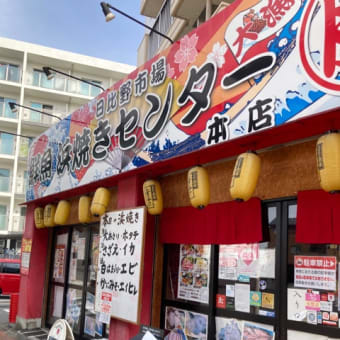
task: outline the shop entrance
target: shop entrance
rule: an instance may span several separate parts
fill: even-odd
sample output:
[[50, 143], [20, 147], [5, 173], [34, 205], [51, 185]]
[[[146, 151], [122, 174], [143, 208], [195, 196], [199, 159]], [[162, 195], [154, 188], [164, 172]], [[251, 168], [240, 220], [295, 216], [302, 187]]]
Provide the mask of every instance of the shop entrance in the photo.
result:
[[[340, 338], [338, 295], [338, 265], [340, 258], [340, 246], [331, 244], [304, 244], [295, 242], [296, 228], [297, 204], [296, 199], [287, 199], [266, 201], [262, 203], [263, 217], [263, 241], [255, 244], [221, 245], [207, 245], [167, 244], [165, 248], [161, 326], [169, 332], [176, 333], [179, 339], [184, 339], [184, 335], [189, 339], [214, 340], [273, 339], [287, 340]], [[298, 262], [303, 264], [300, 269]]]
[[64, 228], [55, 228], [53, 235], [53, 242], [51, 258], [51, 268], [49, 278], [48, 303], [47, 302], [46, 324], [49, 328], [58, 319], [65, 318], [71, 326], [76, 339], [92, 339], [108, 337], [108, 330], [105, 324], [101, 323], [97, 320], [94, 306], [95, 300], [95, 290], [99, 251], [99, 224], [87, 226], [76, 226]]

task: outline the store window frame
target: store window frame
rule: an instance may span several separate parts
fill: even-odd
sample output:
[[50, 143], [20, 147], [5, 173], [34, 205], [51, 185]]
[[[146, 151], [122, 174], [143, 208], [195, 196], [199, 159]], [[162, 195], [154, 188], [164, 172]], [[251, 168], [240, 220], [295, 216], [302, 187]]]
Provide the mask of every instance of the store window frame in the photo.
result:
[[288, 245], [289, 207], [297, 205], [297, 201], [296, 197], [286, 197], [284, 198], [274, 199], [262, 201], [262, 214], [265, 228], [268, 220], [268, 208], [275, 207], [277, 216], [275, 223], [276, 232], [275, 259], [275, 290], [274, 305], [275, 317], [264, 316], [255, 314], [216, 308], [216, 297], [218, 282], [219, 245], [211, 245], [210, 262], [209, 303], [205, 305], [199, 304], [186, 300], [172, 300], [166, 298], [167, 274], [167, 267], [169, 254], [168, 245], [164, 244], [164, 257], [162, 294], [160, 327], [164, 329], [166, 307], [173, 307], [198, 313], [202, 313], [208, 315], [208, 327], [207, 340], [211, 340], [216, 339], [215, 317], [231, 318], [274, 326], [275, 340], [287, 340], [287, 330], [304, 332], [312, 334], [317, 334], [332, 337], [340, 338], [340, 329], [336, 326], [315, 325], [303, 322], [288, 320], [288, 305], [287, 300], [288, 278]]
[[[53, 293], [53, 286], [63, 287], [62, 312], [62, 318], [65, 318], [66, 314], [67, 294], [69, 287], [77, 290], [81, 290], [82, 296], [82, 300], [80, 313], [79, 334], [73, 334], [76, 340], [89, 339], [93, 339], [85, 333], [84, 334], [86, 298], [87, 292], [94, 294], [96, 292], [92, 292], [92, 288], [88, 286], [89, 264], [91, 247], [90, 247], [93, 235], [92, 231], [95, 227], [99, 227], [99, 222], [97, 223], [92, 223], [88, 225], [75, 225], [66, 227], [56, 228], [53, 230], [51, 251], [49, 267], [49, 271], [46, 306], [45, 313], [45, 326], [50, 327], [54, 324], [49, 322], [49, 316], [51, 297]], [[84, 273], [82, 285], [78, 285], [69, 283], [70, 257], [71, 257], [72, 236], [74, 229], [82, 227], [85, 232], [85, 238]], [[55, 248], [59, 231], [65, 231], [67, 234], [67, 250], [65, 256], [66, 256], [64, 272], [64, 283], [53, 281], [53, 271], [55, 252]], [[103, 338], [105, 335], [107, 325], [103, 325]]]

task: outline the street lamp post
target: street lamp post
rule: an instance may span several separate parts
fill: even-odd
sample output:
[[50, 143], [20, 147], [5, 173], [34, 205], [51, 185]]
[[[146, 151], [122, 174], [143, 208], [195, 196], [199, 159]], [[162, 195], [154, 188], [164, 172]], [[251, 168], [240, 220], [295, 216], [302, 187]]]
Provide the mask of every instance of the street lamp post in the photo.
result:
[[92, 82], [79, 78], [61, 71], [60, 71], [48, 66], [45, 66], [42, 68], [48, 80], [51, 80], [54, 76], [53, 72], [58, 73], [71, 78], [88, 84], [95, 87], [99, 88], [103, 91], [105, 91], [105, 89], [101, 86]]
[[101, 6], [107, 22], [112, 20], [115, 18], [114, 14], [109, 10], [111, 9], [119, 13], [137, 23], [168, 40], [172, 44], [173, 44], [173, 40], [164, 34], [154, 29], [153, 27], [149, 26], [138, 20], [129, 15], [106, 2], [101, 2], [100, 4]]
[[25, 108], [30, 110], [35, 111], [44, 115], [50, 116], [55, 118], [59, 120], [61, 120], [61, 118], [53, 114], [48, 113], [43, 111], [38, 110], [34, 108], [18, 104], [13, 102], [9, 102], [8, 105], [9, 103], [10, 108], [13, 113], [17, 112], [17, 107], [20, 107]]

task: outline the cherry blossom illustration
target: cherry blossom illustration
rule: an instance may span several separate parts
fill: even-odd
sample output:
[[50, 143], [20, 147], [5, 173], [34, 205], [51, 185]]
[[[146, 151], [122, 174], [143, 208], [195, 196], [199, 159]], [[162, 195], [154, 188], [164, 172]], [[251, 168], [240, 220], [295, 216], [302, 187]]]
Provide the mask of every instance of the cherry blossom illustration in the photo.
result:
[[179, 71], [181, 72], [185, 70], [188, 65], [189, 64], [194, 62], [197, 55], [198, 55], [198, 51], [196, 49], [196, 45], [198, 41], [198, 37], [196, 33], [191, 36], [192, 37], [186, 36], [184, 36], [180, 41], [180, 47], [178, 51], [176, 53], [174, 57], [174, 62], [178, 64], [179, 64]]
[[221, 45], [218, 41], [217, 43], [215, 43], [213, 47], [212, 52], [208, 54], [207, 59], [208, 62], [214, 62], [218, 68], [222, 68], [223, 64], [225, 63], [225, 59], [224, 56], [227, 50], [227, 48], [226, 44]]
[[168, 78], [173, 78], [173, 77], [175, 74], [175, 70], [174, 68], [169, 65], [171, 64], [167, 64], [167, 74]]

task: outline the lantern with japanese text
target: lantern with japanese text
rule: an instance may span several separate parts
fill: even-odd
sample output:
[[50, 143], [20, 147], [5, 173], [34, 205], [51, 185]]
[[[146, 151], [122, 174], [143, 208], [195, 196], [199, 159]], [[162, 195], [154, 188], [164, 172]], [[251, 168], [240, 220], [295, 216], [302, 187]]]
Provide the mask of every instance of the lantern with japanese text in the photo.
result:
[[62, 200], [58, 202], [57, 208], [55, 214], [54, 221], [56, 225], [64, 225], [66, 224], [70, 214], [71, 208], [71, 203], [66, 200]]
[[162, 213], [163, 209], [163, 201], [161, 187], [159, 182], [155, 180], [148, 180], [143, 183], [143, 192], [145, 204], [148, 210], [148, 213], [152, 215], [158, 215]]
[[109, 203], [110, 199], [110, 192], [107, 188], [101, 187], [96, 190], [96, 191], [92, 201], [90, 209], [91, 213], [94, 217], [98, 217], [104, 214]]
[[331, 132], [324, 135], [319, 138], [316, 145], [316, 150], [317, 166], [320, 184], [321, 188], [327, 192], [335, 192], [340, 191], [340, 133], [336, 132]]
[[45, 227], [44, 222], [44, 209], [41, 207], [36, 207], [34, 211], [34, 219], [36, 228], [40, 229]]
[[201, 209], [208, 205], [210, 200], [210, 184], [207, 170], [201, 166], [195, 166], [189, 170], [187, 177], [188, 187], [188, 192], [190, 200], [192, 206], [196, 208]]
[[44, 209], [44, 225], [47, 227], [54, 227], [55, 225], [54, 219], [55, 215], [56, 209], [55, 205], [51, 204], [47, 204]]
[[235, 165], [230, 186], [230, 194], [232, 198], [236, 200], [245, 201], [249, 200], [255, 191], [259, 176], [260, 172], [261, 162], [260, 158], [255, 152], [249, 151], [238, 156]]
[[91, 221], [92, 217], [90, 210], [91, 202], [91, 198], [88, 196], [82, 196], [79, 198], [78, 209], [78, 218], [80, 223], [88, 223]]

